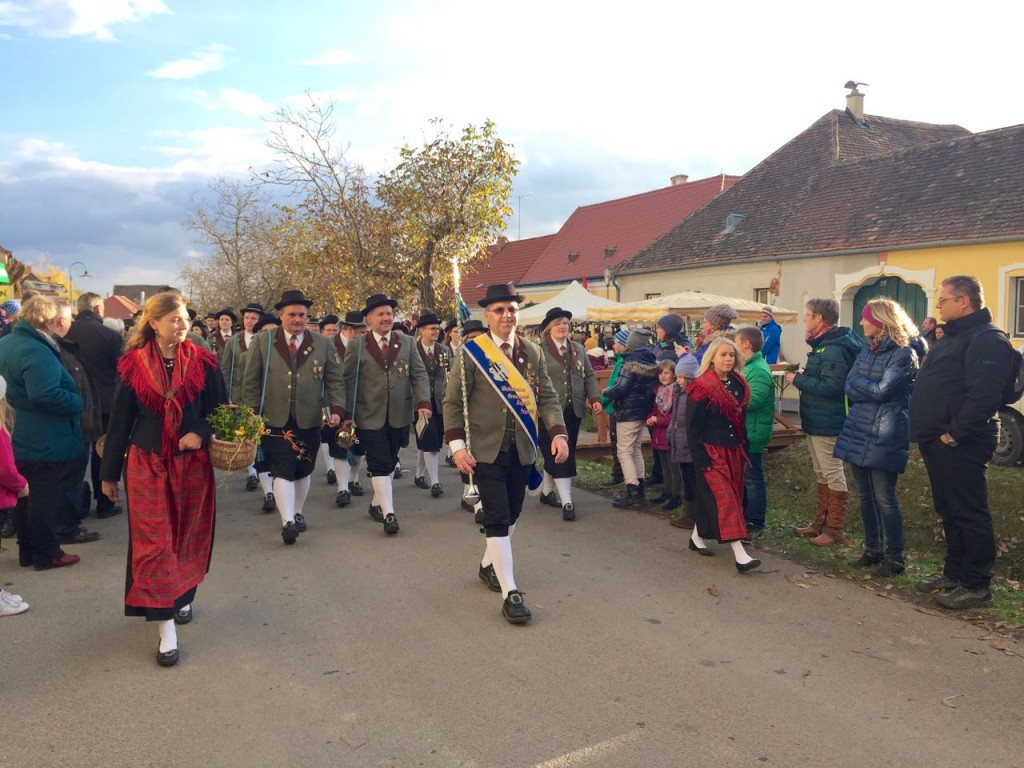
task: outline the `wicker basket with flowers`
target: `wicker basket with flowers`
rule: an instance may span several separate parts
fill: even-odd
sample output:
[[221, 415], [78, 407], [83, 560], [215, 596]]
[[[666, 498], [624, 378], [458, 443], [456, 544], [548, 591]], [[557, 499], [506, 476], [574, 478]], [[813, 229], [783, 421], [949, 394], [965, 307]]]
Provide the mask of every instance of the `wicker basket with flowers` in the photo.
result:
[[234, 404], [220, 404], [207, 418], [214, 431], [214, 436], [210, 438], [209, 451], [212, 464], [216, 468], [230, 472], [250, 466], [255, 459], [259, 442], [266, 430], [266, 424], [264, 419], [247, 406]]

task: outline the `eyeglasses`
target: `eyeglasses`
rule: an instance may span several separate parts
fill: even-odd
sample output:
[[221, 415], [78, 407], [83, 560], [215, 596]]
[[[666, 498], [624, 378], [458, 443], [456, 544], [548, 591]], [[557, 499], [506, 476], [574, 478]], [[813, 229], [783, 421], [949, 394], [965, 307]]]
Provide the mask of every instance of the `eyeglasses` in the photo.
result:
[[944, 297], [939, 298], [937, 302], [937, 306], [941, 306], [946, 302], [952, 300], [956, 300], [961, 299], [966, 297], [963, 295]]
[[514, 315], [518, 313], [519, 309], [515, 307], [500, 307], [487, 310], [499, 316], [504, 316], [505, 314]]

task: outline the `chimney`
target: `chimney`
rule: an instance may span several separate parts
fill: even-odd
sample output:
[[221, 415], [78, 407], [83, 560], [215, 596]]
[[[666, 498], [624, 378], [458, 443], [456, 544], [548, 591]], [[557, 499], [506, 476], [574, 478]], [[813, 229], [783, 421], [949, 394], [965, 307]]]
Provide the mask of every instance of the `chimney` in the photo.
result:
[[502, 235], [497, 238], [497, 251], [500, 253], [508, 243], [508, 238]]
[[671, 186], [677, 186], [682, 185], [687, 183], [688, 179], [688, 174], [678, 174], [670, 177]]
[[850, 93], [846, 97], [847, 105], [846, 109], [855, 120], [863, 122], [865, 117], [864, 110], [864, 94], [858, 90], [858, 86], [866, 83], [858, 83], [851, 80], [847, 82], [844, 87], [851, 88]]

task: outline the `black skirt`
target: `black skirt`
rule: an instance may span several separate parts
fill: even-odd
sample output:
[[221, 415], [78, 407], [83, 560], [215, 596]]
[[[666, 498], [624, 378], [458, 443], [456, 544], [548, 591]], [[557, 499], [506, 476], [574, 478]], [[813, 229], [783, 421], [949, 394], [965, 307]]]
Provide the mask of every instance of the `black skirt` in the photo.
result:
[[315, 466], [322, 429], [318, 426], [307, 429], [299, 429], [292, 419], [283, 428], [269, 427], [266, 433], [261, 440], [261, 446], [268, 470], [276, 477], [288, 481], [295, 481], [311, 475]]
[[552, 478], [571, 478], [576, 476], [576, 448], [581, 422], [570, 405], [563, 413], [563, 417], [568, 437], [569, 457], [567, 461], [557, 465], [551, 452], [551, 438], [543, 421], [540, 422], [539, 447], [544, 460], [544, 469]]
[[440, 452], [443, 442], [444, 428], [442, 414], [436, 403], [432, 403], [432, 415], [426, 428], [421, 436], [417, 434], [416, 439], [417, 450], [427, 452]]

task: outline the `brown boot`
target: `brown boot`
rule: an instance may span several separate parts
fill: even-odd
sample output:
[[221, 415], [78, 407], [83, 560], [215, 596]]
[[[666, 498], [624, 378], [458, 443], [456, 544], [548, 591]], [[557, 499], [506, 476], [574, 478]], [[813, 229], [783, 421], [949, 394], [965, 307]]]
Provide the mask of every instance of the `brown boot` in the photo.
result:
[[814, 522], [802, 527], [794, 526], [793, 529], [798, 536], [811, 537], [817, 536], [821, 533], [825, 523], [829, 505], [829, 488], [827, 484], [823, 483], [817, 483], [817, 504]]
[[670, 524], [675, 527], [685, 529], [694, 529], [695, 522], [692, 516], [692, 511], [694, 502], [685, 500], [682, 503], [682, 510], [678, 516], [670, 520]]
[[811, 544], [818, 546], [831, 546], [837, 544], [847, 547], [851, 546], [851, 542], [843, 533], [842, 528], [848, 508], [848, 492], [828, 489], [828, 511], [825, 524], [820, 535], [810, 540]]

